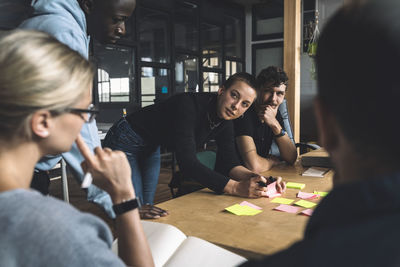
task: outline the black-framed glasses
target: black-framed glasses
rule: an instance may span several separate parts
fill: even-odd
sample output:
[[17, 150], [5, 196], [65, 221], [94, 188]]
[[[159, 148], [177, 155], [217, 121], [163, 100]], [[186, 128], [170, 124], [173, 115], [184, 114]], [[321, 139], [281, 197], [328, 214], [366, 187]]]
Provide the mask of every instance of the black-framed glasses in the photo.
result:
[[[88, 108], [88, 109], [68, 108], [67, 108], [60, 110], [54, 110], [52, 111], [59, 114], [62, 113], [72, 113], [78, 115], [87, 123], [89, 123], [93, 121], [98, 113], [99, 113], [99, 110], [92, 104], [90, 104]], [[83, 115], [86, 114], [86, 116]]]

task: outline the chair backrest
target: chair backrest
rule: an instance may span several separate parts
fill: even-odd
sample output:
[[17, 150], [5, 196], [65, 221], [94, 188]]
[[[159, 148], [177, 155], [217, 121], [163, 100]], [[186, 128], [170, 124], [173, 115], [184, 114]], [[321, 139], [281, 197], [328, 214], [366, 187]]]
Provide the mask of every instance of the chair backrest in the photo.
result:
[[212, 151], [200, 151], [202, 152], [197, 152], [196, 155], [199, 161], [204, 165], [213, 170], [214, 170], [216, 159], [216, 152]]
[[[279, 107], [278, 111], [281, 115], [283, 120], [284, 125], [283, 126], [289, 137], [292, 141], [294, 145], [295, 144], [294, 137], [293, 139], [293, 134], [288, 111], [287, 102], [285, 98], [284, 100]], [[272, 142], [269, 154], [279, 157], [280, 155], [279, 149], [274, 139], [273, 142]]]
[[[182, 173], [178, 171], [175, 171], [175, 155], [173, 152], [173, 158], [172, 162], [173, 166], [172, 171], [172, 177], [170, 182], [168, 185], [170, 188], [171, 193], [173, 198], [204, 188], [204, 186], [193, 180], [188, 177], [184, 177]], [[201, 151], [196, 153], [198, 159], [202, 164], [211, 169], [214, 170], [215, 165], [216, 161], [216, 152], [210, 150]]]

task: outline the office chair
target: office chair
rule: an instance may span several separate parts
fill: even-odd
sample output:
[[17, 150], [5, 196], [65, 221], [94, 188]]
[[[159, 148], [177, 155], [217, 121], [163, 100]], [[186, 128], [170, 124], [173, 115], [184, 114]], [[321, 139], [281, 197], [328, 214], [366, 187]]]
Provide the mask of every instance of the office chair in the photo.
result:
[[[170, 189], [172, 197], [174, 198], [196, 191], [205, 187], [201, 185], [201, 184], [193, 180], [188, 177], [184, 177], [180, 171], [176, 171], [176, 163], [175, 154], [173, 151], [172, 156], [172, 177], [170, 182], [168, 185]], [[216, 158], [216, 152], [212, 150], [201, 151], [196, 153], [198, 160], [204, 165], [209, 168], [213, 170], [215, 166]]]
[[[286, 99], [284, 99], [284, 100], [279, 107], [279, 111], [282, 117], [284, 125], [283, 125], [289, 137], [295, 145], [299, 150], [299, 154], [301, 154], [307, 151], [308, 150], [314, 150], [320, 148], [320, 146], [319, 145], [305, 142], [301, 142], [295, 143], [293, 136], [293, 134], [288, 112], [288, 108]], [[269, 154], [279, 157], [280, 156], [279, 149], [275, 141], [276, 140], [273, 140]]]

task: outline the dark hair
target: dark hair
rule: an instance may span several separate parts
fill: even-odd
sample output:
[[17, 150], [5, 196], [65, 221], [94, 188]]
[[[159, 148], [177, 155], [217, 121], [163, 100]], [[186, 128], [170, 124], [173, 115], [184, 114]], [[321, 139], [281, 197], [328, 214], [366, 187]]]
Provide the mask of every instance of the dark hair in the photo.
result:
[[227, 88], [226, 89], [230, 88], [233, 84], [239, 81], [241, 81], [245, 83], [256, 90], [256, 81], [254, 76], [246, 72], [239, 72], [232, 75], [224, 82], [223, 87]]
[[258, 89], [262, 89], [266, 87], [266, 86], [271, 87], [277, 87], [283, 84], [287, 86], [288, 82], [288, 77], [286, 73], [279, 67], [273, 66], [269, 66], [261, 71], [258, 75], [256, 80], [257, 86]]
[[319, 39], [316, 58], [318, 79], [318, 94], [320, 99], [333, 113], [344, 134], [358, 152], [364, 155], [378, 155], [382, 158], [398, 161], [400, 157], [400, 141], [397, 129], [399, 114], [400, 86], [399, 82], [400, 54], [400, 24], [395, 22], [400, 18], [400, 4], [395, 0], [377, 0], [356, 2], [341, 8], [327, 24]]

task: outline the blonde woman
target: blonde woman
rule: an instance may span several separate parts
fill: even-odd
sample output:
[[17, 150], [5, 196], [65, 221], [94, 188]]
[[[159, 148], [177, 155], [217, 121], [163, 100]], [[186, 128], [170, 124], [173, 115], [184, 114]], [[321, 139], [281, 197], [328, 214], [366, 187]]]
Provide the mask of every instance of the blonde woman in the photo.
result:
[[[94, 156], [78, 134], [83, 124], [93, 119], [95, 111], [90, 108], [93, 71], [89, 63], [78, 54], [45, 33], [26, 31], [15, 31], [0, 37], [0, 230], [0, 266], [123, 266], [127, 265], [142, 266], [153, 266], [150, 250], [145, 238], [136, 206], [135, 195], [131, 180], [131, 171], [124, 153], [106, 149], [96, 148]], [[112, 198], [117, 215], [116, 222], [120, 253], [119, 258], [111, 252], [112, 234], [103, 221], [89, 214], [82, 213], [65, 203], [50, 197], [46, 197], [29, 188], [35, 163], [45, 154], [58, 154], [70, 149], [75, 140], [85, 159], [84, 169], [93, 175], [94, 183], [108, 192]]]

